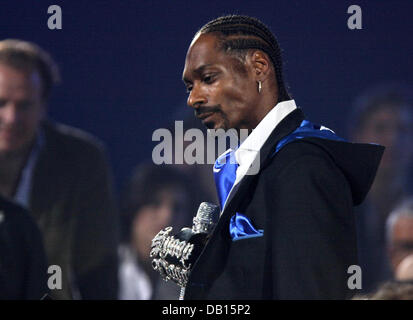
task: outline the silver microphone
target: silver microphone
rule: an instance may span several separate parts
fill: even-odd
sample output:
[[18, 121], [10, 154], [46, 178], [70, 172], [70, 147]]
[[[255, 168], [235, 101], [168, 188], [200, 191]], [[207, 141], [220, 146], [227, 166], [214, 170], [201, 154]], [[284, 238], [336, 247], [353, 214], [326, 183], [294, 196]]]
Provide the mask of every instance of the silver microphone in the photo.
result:
[[183, 228], [177, 235], [169, 235], [172, 231], [173, 227], [168, 227], [162, 230], [156, 235], [152, 241], [150, 257], [153, 258], [152, 263], [153, 268], [160, 273], [161, 277], [166, 281], [171, 280], [181, 286], [181, 293], [179, 299], [182, 300], [184, 295], [185, 289], [189, 276], [192, 267], [202, 251], [213, 230], [219, 219], [220, 210], [218, 206], [212, 203], [202, 202], [199, 207], [196, 215], [193, 219], [192, 229], [188, 228]]
[[199, 207], [196, 215], [193, 219], [193, 223], [192, 230], [195, 233], [205, 233], [209, 234], [212, 233], [213, 229], [218, 221], [220, 211], [218, 206], [212, 203], [202, 202]]

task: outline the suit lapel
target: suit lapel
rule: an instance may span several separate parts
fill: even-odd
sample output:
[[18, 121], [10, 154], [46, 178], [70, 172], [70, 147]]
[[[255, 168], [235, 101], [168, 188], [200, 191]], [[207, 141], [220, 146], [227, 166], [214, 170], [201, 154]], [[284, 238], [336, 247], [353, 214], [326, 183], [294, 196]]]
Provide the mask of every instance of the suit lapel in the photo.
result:
[[[30, 208], [32, 213], [36, 219], [39, 219], [43, 212], [49, 211], [50, 204], [54, 202], [53, 198], [56, 194], [56, 189], [58, 189], [58, 182], [56, 177], [58, 177], [56, 165], [56, 161], [49, 150], [55, 150], [55, 144], [48, 124], [46, 122], [43, 126], [44, 139], [44, 144], [39, 154], [39, 156], [33, 172], [32, 184], [30, 198]], [[47, 192], [44, 190], [50, 190]]]
[[[271, 159], [271, 154], [275, 151], [275, 147], [282, 138], [291, 133], [297, 128], [304, 119], [304, 115], [301, 109], [296, 109], [283, 119], [273, 131], [263, 146], [260, 151], [259, 162], [259, 173], [255, 175], [247, 175], [239, 182], [238, 186], [231, 191], [226, 202], [226, 204], [217, 225], [212, 233], [211, 237], [200, 256], [196, 262], [191, 273], [191, 286], [196, 288], [193, 293], [197, 294], [206, 289], [205, 285], [211, 283], [224, 268], [230, 241], [229, 231], [226, 227], [231, 216], [244, 206], [245, 202], [249, 201], [249, 192], [251, 192], [251, 187], [259, 176], [263, 168], [268, 165]], [[192, 293], [190, 287], [186, 297], [190, 298]]]
[[240, 200], [244, 199], [245, 193], [264, 167], [266, 166], [271, 159], [271, 155], [274, 151], [275, 147], [282, 138], [291, 133], [297, 128], [304, 119], [304, 115], [301, 109], [296, 109], [283, 119], [270, 135], [259, 152], [259, 156], [254, 161], [260, 162], [252, 164], [251, 169], [258, 165], [259, 171], [256, 175], [246, 175], [230, 193], [221, 216], [224, 217], [229, 214], [234, 214], [233, 209], [239, 207]]

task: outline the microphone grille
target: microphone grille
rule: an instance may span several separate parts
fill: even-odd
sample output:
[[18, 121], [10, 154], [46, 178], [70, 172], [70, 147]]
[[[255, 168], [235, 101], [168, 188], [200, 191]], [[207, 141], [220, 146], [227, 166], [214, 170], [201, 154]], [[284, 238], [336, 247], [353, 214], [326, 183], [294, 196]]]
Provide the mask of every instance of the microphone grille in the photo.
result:
[[193, 220], [193, 228], [192, 228], [195, 233], [201, 233], [199, 232], [210, 233], [218, 221], [219, 217], [220, 210], [218, 206], [212, 203], [206, 202], [202, 202], [199, 207], [196, 216]]

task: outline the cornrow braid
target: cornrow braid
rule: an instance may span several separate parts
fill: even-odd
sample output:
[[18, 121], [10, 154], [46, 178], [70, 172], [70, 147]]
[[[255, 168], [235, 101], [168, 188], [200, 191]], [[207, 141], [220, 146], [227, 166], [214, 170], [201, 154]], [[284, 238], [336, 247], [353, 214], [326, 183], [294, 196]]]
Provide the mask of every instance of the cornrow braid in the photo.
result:
[[237, 54], [240, 58], [245, 58], [246, 54], [249, 49], [257, 49], [266, 53], [271, 60], [274, 67], [276, 80], [278, 87], [278, 102], [291, 99], [283, 79], [282, 65], [281, 50], [275, 37], [266, 25], [257, 19], [252, 17], [237, 15], [229, 15], [217, 18], [207, 23], [199, 30], [197, 34], [215, 33], [219, 34], [221, 49], [227, 52]]

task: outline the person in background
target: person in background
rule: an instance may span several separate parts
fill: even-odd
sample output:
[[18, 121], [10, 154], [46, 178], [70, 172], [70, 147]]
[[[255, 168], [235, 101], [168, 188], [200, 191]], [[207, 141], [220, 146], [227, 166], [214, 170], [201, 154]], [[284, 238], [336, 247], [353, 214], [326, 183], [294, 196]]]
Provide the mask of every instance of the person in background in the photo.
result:
[[394, 278], [401, 281], [408, 280], [413, 280], [413, 198], [409, 198], [400, 204], [392, 211], [387, 220], [386, 226], [387, 236], [387, 250]]
[[52, 87], [60, 79], [57, 66], [48, 53], [36, 45], [27, 41], [9, 39], [0, 41], [0, 195], [13, 200], [29, 210], [40, 228], [49, 264], [60, 267], [62, 278], [62, 289], [51, 290], [51, 298], [56, 299], [116, 299], [117, 289], [117, 246], [118, 242], [117, 215], [112, 189], [110, 172], [102, 143], [90, 135], [80, 130], [57, 123], [47, 118], [47, 106]]
[[168, 226], [172, 226], [175, 233], [183, 227], [191, 227], [192, 223], [191, 219], [195, 214], [196, 206], [191, 195], [193, 188], [185, 175], [176, 168], [170, 165], [157, 165], [149, 163], [144, 163], [136, 167], [125, 191], [122, 203], [121, 215], [123, 224], [122, 243], [119, 249], [120, 262], [119, 271], [119, 300], [178, 299], [180, 287], [172, 282], [164, 282], [160, 277], [158, 272], [154, 271], [151, 264], [150, 253], [152, 239], [162, 229]]
[[395, 272], [395, 278], [400, 281], [413, 281], [413, 254], [410, 254], [410, 255], [403, 259], [398, 266]]
[[351, 300], [413, 300], [413, 283], [411, 282], [387, 281], [382, 284], [378, 286], [379, 287], [369, 294], [359, 295], [354, 296]]
[[23, 208], [12, 202], [0, 196], [0, 300], [39, 300], [43, 298], [48, 294], [47, 277], [47, 262], [40, 232], [35, 222], [29, 213]]
[[371, 142], [386, 146], [375, 180], [364, 204], [356, 208], [356, 214], [359, 260], [360, 265], [363, 272], [363, 292], [368, 292], [376, 289], [378, 284], [392, 278], [392, 273], [389, 265], [386, 247], [385, 224], [389, 213], [394, 209], [395, 205], [412, 193], [409, 174], [412, 162], [413, 142], [413, 121], [411, 89], [406, 86], [395, 84], [389, 84], [371, 88], [357, 99], [349, 123], [349, 130], [351, 139], [356, 142]]

